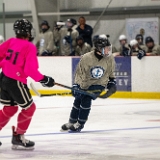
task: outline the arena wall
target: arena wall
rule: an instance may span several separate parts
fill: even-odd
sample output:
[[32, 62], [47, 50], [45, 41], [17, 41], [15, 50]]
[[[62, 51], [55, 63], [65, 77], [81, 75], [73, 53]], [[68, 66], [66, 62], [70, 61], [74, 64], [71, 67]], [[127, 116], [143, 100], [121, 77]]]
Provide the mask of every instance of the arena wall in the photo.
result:
[[[160, 57], [146, 57], [141, 60], [139, 60], [135, 57], [116, 57], [117, 67], [116, 65], [117, 86], [118, 90], [117, 93], [112, 96], [112, 97], [117, 98], [139, 98], [156, 99], [160, 99], [160, 76], [159, 72], [160, 68], [159, 64], [160, 60]], [[50, 75], [54, 78], [56, 82], [71, 86], [72, 84], [73, 73], [79, 58], [71, 57], [38, 57], [40, 66], [39, 70], [46, 75]], [[29, 85], [32, 81], [34, 85], [41, 93], [52, 93], [63, 92], [68, 91], [64, 88], [60, 88], [62, 87], [55, 86], [52, 88], [46, 88], [42, 87], [40, 83], [35, 82], [29, 78], [28, 83]]]

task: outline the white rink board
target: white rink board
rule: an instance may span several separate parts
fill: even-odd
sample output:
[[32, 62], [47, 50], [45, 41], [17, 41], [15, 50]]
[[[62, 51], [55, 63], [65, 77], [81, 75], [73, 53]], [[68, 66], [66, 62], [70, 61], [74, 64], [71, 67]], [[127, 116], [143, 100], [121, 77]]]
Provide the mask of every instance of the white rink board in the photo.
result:
[[[71, 76], [72, 78], [71, 72], [72, 68], [71, 67], [71, 57], [38, 57], [39, 65], [39, 70], [42, 74], [53, 77], [57, 83], [61, 83], [70, 86], [72, 85]], [[31, 81], [38, 90], [50, 90], [57, 89], [64, 90], [64, 88], [56, 86], [53, 87], [55, 88], [45, 88], [39, 83], [34, 82], [30, 77], [28, 83], [29, 85]]]
[[160, 56], [155, 56], [157, 57], [151, 56], [153, 57], [145, 57], [141, 60], [138, 60], [137, 57], [132, 57], [132, 62], [131, 60], [132, 67], [131, 65], [132, 72], [131, 70], [132, 76], [132, 92], [160, 92]]
[[[137, 57], [132, 57], [131, 60], [131, 72], [132, 92], [160, 92], [160, 63], [160, 56], [153, 57], [149, 56], [151, 57], [145, 57], [141, 60], [137, 59]], [[39, 62], [40, 70], [43, 74], [51, 76], [55, 79], [56, 82], [64, 84], [70, 86], [72, 85], [72, 57], [38, 57]], [[41, 86], [41, 84], [35, 82], [29, 78], [29, 80], [28, 84], [32, 81], [37, 89], [40, 90], [54, 90], [52, 89], [64, 90], [64, 88], [54, 86], [54, 88], [45, 88]]]

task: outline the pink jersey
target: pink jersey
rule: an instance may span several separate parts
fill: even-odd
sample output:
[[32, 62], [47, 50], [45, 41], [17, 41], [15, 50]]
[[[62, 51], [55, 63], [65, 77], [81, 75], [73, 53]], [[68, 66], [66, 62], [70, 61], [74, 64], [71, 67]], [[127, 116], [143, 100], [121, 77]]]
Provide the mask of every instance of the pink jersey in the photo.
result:
[[39, 65], [38, 67], [38, 62], [36, 53], [36, 48], [32, 43], [27, 40], [25, 40], [17, 38], [12, 38], [8, 40], [1, 45], [0, 46], [0, 69], [1, 67], [4, 74], [4, 75], [8, 77], [19, 81], [25, 84], [27, 84], [27, 77], [30, 77], [36, 81], [38, 81], [42, 80], [44, 76], [38, 71]]

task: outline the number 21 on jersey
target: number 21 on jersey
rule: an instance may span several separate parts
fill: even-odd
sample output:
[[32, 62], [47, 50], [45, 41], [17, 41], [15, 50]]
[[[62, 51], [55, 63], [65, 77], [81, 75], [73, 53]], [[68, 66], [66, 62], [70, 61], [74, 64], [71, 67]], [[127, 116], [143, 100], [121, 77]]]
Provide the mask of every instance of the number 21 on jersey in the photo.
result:
[[14, 57], [12, 62], [15, 66], [19, 53], [20, 52], [14, 52], [13, 50], [9, 49], [8, 48], [8, 52], [6, 53], [8, 53], [6, 57], [6, 60], [12, 60], [12, 57]]

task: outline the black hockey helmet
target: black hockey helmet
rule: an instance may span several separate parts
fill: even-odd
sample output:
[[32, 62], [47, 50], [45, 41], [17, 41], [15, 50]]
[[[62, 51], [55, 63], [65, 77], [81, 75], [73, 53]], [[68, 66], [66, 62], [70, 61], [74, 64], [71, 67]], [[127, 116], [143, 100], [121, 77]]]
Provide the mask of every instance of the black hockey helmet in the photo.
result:
[[[102, 53], [102, 55], [104, 55], [101, 50], [105, 48], [106, 47], [111, 47], [111, 44], [107, 36], [103, 34], [101, 35], [97, 35], [93, 37], [93, 42], [96, 49], [98, 51]], [[110, 54], [109, 52], [108, 57]], [[111, 48], [110, 49], [111, 51]]]
[[31, 41], [35, 38], [32, 37], [31, 31], [33, 28], [32, 24], [26, 19], [22, 19], [20, 20], [16, 20], [13, 26], [13, 30], [14, 30], [17, 37], [18, 38], [20, 38], [25, 37], [25, 38], [29, 37], [29, 41]]
[[154, 41], [152, 37], [151, 36], [147, 36], [149, 37], [146, 37], [145, 42], [145, 44], [152, 42], [154, 43]]
[[102, 48], [106, 47], [107, 46], [111, 46], [111, 44], [106, 35], [97, 35], [93, 37], [93, 41], [95, 48], [99, 49]]

